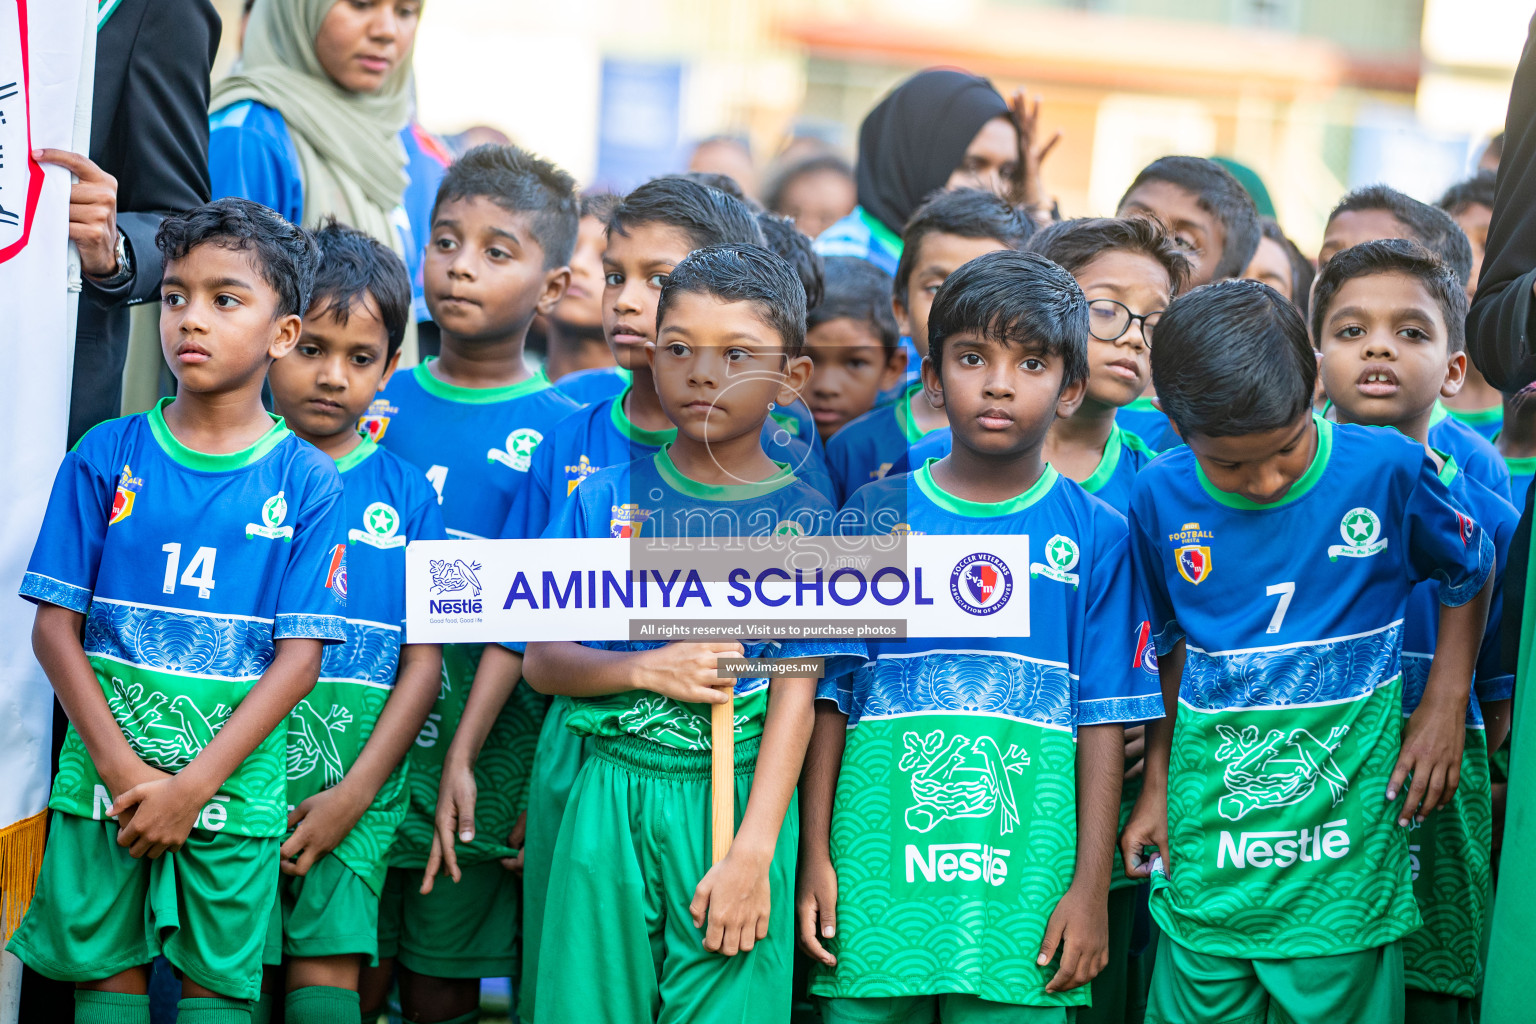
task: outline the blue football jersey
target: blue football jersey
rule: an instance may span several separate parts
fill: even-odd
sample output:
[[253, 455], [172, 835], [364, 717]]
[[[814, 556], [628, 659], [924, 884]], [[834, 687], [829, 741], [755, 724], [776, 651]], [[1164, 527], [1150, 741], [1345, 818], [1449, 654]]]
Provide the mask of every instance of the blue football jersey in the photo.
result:
[[1116, 422], [1122, 428], [1135, 434], [1154, 452], [1163, 450], [1160, 441], [1171, 434], [1171, 423], [1166, 414], [1155, 406], [1151, 397], [1140, 396], [1116, 412]]
[[1437, 402], [1432, 414], [1428, 438], [1431, 447], [1454, 458], [1465, 474], [1485, 485], [1508, 502], [1512, 499], [1510, 472], [1494, 445], [1474, 428], [1451, 415], [1446, 407]]
[[827, 465], [838, 493], [846, 498], [865, 485], [884, 477], [913, 444], [926, 435], [912, 415], [912, 403], [920, 392], [920, 384], [908, 387], [897, 401], [878, 406], [847, 423], [827, 443]]
[[1446, 407], [1447, 413], [1471, 428], [1492, 444], [1502, 428], [1504, 411], [1502, 404], [1488, 408], [1476, 410], [1460, 410]]
[[[1077, 864], [1076, 742], [1078, 727], [1142, 721], [1163, 716], [1157, 676], [1138, 656], [1141, 617], [1134, 600], [1124, 517], [1048, 466], [1031, 489], [1008, 501], [988, 505], [964, 501], [940, 489], [927, 466], [861, 487], [838, 514], [838, 532], [972, 536], [980, 556], [972, 566], [981, 587], [1011, 586], [1010, 604], [997, 614], [997, 636], [870, 642], [870, 659], [848, 679], [824, 682], [819, 697], [836, 700], [849, 719], [833, 811], [830, 850], [839, 881], [837, 967], [816, 970], [811, 990], [823, 996], [928, 995], [959, 990], [999, 1003], [1084, 1005], [1087, 987], [1063, 994], [1044, 991], [1054, 971], [1035, 964], [1049, 916], [1071, 883]], [[1033, 561], [1027, 575], [986, 560], [987, 537], [1025, 536]]]
[[367, 436], [423, 471], [436, 492], [449, 536], [470, 538], [499, 537], [513, 498], [526, 482], [534, 453], [550, 427], [578, 408], [576, 404], [552, 388], [542, 371], [522, 383], [500, 388], [474, 389], [443, 383], [432, 372], [433, 359], [407, 372], [398, 373], [372, 404], [360, 425]]
[[1492, 543], [1478, 523], [1457, 506], [1423, 446], [1390, 430], [1330, 423], [1317, 417], [1315, 455], [1309, 469], [1278, 502], [1262, 506], [1214, 487], [1187, 446], [1165, 454], [1142, 471], [1132, 492], [1131, 554], [1159, 659], [1187, 641], [1168, 786], [1172, 874], [1153, 877], [1152, 913], [1172, 938], [1197, 951], [1228, 957], [1322, 956], [1383, 945], [1421, 924], [1409, 880], [1405, 833], [1394, 823], [1398, 812], [1382, 798], [1400, 748], [1403, 620], [1415, 584], [1434, 579], [1443, 604], [1461, 604], [1476, 596], [1494, 565]]
[[[657, 536], [695, 537], [703, 527], [716, 536], [755, 537], [820, 534], [827, 531], [835, 508], [821, 493], [802, 482], [781, 463], [777, 475], [755, 484], [705, 485], [684, 476], [671, 461], [667, 444], [653, 455], [601, 470], [583, 480], [542, 536], [584, 538]], [[573, 698], [567, 727], [583, 735], [631, 735], [683, 749], [709, 749], [710, 712], [707, 706], [681, 703], [654, 693], [639, 691], [597, 698]], [[828, 673], [844, 671], [863, 656], [862, 643], [815, 641], [745, 641], [746, 657], [828, 657]], [[735, 686], [738, 740], [760, 734], [766, 709], [768, 679], [741, 678]], [[640, 651], [662, 646], [662, 641], [592, 640], [586, 646], [618, 651]], [[675, 613], [687, 614], [686, 602]]]
[[590, 405], [620, 394], [630, 385], [632, 376], [630, 371], [622, 367], [612, 366], [577, 371], [564, 376], [554, 383], [554, 388], [580, 405]]
[[1536, 457], [1523, 458], [1505, 456], [1504, 461], [1511, 478], [1509, 498], [1516, 509], [1524, 511], [1532, 482], [1536, 477]]
[[[242, 452], [212, 455], [186, 448], [169, 429], [163, 415], [166, 399], [148, 412], [110, 421], [91, 430], [63, 460], [20, 593], [31, 601], [60, 605], [85, 615], [83, 646], [112, 712], [134, 752], [149, 765], [173, 773], [185, 768], [223, 726], [270, 665], [276, 639], [309, 638], [331, 643], [345, 640], [346, 575], [342, 489], [332, 460], [293, 435], [278, 417], [264, 437]], [[247, 836], [280, 836], [287, 829], [283, 731], [277, 729], [237, 768], [199, 815], [195, 827]], [[69, 726], [49, 806], [56, 810], [100, 820], [112, 800], [73, 725]]]
[[[1496, 583], [1474, 677], [1475, 684], [1468, 703], [1467, 722], [1469, 728], [1482, 728], [1481, 703], [1510, 699], [1513, 693], [1513, 677], [1501, 667], [1502, 580], [1507, 556], [1521, 514], [1489, 488], [1461, 472], [1454, 460], [1446, 456], [1439, 477], [1458, 504], [1493, 541]], [[1434, 652], [1439, 620], [1439, 583], [1431, 579], [1415, 587], [1408, 606], [1403, 638], [1404, 714], [1413, 713], [1422, 698]]]

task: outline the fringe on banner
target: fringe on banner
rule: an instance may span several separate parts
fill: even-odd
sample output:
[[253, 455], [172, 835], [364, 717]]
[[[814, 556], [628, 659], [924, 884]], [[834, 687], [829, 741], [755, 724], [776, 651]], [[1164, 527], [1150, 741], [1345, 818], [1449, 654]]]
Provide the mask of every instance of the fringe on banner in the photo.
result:
[[45, 811], [0, 829], [0, 943], [7, 942], [20, 923], [33, 896], [45, 846], [46, 815]]

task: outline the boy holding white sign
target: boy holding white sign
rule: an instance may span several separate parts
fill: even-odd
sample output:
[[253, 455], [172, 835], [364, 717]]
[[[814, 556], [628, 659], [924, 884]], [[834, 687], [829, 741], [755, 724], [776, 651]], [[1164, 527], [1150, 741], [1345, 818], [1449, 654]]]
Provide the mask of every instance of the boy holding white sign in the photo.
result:
[[[274, 406], [297, 436], [331, 456], [341, 477], [347, 539], [347, 642], [326, 649], [318, 684], [289, 718], [287, 788], [291, 831], [283, 846], [282, 879], [267, 938], [265, 963], [286, 966], [285, 1019], [296, 1024], [325, 1024], [359, 1017], [359, 971], [363, 957], [376, 961], [379, 902], [395, 832], [406, 811], [408, 799], [404, 761], [440, 689], [441, 647], [404, 642], [406, 542], [446, 539], [435, 493], [416, 468], [357, 432], [357, 421], [395, 368], [412, 305], [407, 267], [387, 246], [355, 230], [332, 222], [313, 234], [321, 256], [313, 295], [295, 351], [274, 362], [268, 376]], [[264, 993], [257, 1023], [264, 1021], [277, 995]]]
[[[568, 728], [594, 738], [594, 751], [579, 773], [561, 824], [545, 911], [539, 961], [538, 1019], [636, 1021], [664, 1017], [677, 1020], [786, 1020], [791, 1006], [791, 891], [797, 830], [793, 793], [811, 728], [814, 679], [736, 680], [736, 798], [741, 827], [725, 859], [710, 867], [710, 706], [727, 700], [713, 671], [719, 654], [838, 657], [851, 651], [848, 642], [772, 642], [667, 644], [612, 638], [588, 643], [529, 643], [525, 668], [533, 686], [574, 698]], [[791, 401], [810, 373], [804, 346], [804, 289], [786, 261], [757, 246], [715, 246], [696, 251], [673, 268], [661, 293], [650, 363], [662, 405], [677, 427], [677, 439], [650, 457], [592, 474], [577, 488], [546, 537], [686, 536], [708, 547], [742, 548], [741, 538], [824, 533], [833, 511], [830, 501], [764, 454], [760, 434], [771, 404]], [[592, 963], [627, 965], [605, 987], [590, 984]], [[656, 673], [658, 659], [676, 667]]]
[[[800, 944], [820, 962], [811, 984], [828, 1022], [989, 1021], [1066, 1022], [1107, 960], [1107, 905], [1122, 767], [1123, 724], [1161, 717], [1156, 679], [1137, 662], [1136, 623], [1123, 517], [1043, 462], [1047, 430], [1081, 401], [1087, 381], [1087, 303], [1071, 274], [1035, 254], [999, 250], [975, 258], [946, 278], [931, 307], [923, 383], [927, 400], [947, 413], [954, 439], [950, 455], [858, 490], [839, 514], [839, 529], [858, 534], [976, 535], [975, 554], [957, 564], [950, 584], [959, 605], [977, 616], [999, 613], [995, 637], [871, 642], [871, 659], [849, 678], [824, 683], [803, 784], [803, 836], [797, 903]], [[1027, 577], [987, 550], [986, 537], [1024, 539], [1031, 557]]]

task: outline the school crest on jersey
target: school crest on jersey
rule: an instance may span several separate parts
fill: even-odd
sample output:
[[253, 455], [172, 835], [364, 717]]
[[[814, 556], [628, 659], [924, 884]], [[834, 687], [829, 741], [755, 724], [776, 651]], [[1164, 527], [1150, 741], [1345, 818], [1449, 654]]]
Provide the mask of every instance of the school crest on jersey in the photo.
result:
[[634, 503], [626, 503], [611, 506], [610, 531], [610, 538], [630, 539], [641, 536], [644, 525], [654, 514], [655, 510], [643, 508]]
[[400, 519], [397, 511], [390, 504], [376, 501], [367, 506], [363, 513], [363, 529], [351, 528], [348, 533], [349, 542], [361, 542], [380, 549], [387, 549], [405, 546], [407, 538], [398, 535]]
[[1080, 552], [1078, 546], [1073, 540], [1062, 535], [1054, 535], [1045, 543], [1045, 563], [1036, 562], [1030, 565], [1030, 578], [1041, 576], [1060, 582], [1070, 584], [1075, 590], [1079, 580], [1079, 575], [1071, 571], [1076, 567], [1080, 559]]
[[1198, 522], [1184, 523], [1179, 531], [1168, 535], [1170, 541], [1174, 546], [1174, 556], [1175, 566], [1180, 575], [1191, 584], [1198, 585], [1209, 577], [1212, 565], [1211, 550], [1209, 543], [1213, 536], [1212, 532], [1201, 528]]
[[109, 525], [118, 523], [127, 518], [132, 514], [137, 493], [143, 485], [142, 479], [133, 476], [130, 467], [125, 464], [122, 469], [114, 497], [109, 521]]
[[1336, 561], [1340, 557], [1363, 558], [1375, 555], [1387, 548], [1389, 542], [1381, 536], [1381, 525], [1378, 515], [1368, 508], [1358, 507], [1347, 511], [1340, 522], [1340, 534], [1346, 543], [1339, 545], [1330, 545], [1327, 550], [1329, 561]]
[[292, 526], [283, 525], [288, 509], [284, 493], [280, 491], [265, 501], [261, 510], [262, 523], [248, 523], [245, 530], [247, 539], [259, 536], [269, 539], [291, 541], [293, 534]]
[[507, 436], [505, 450], [493, 448], [487, 452], [487, 461], [499, 462], [518, 472], [527, 472], [534, 451], [543, 439], [542, 433], [532, 428], [525, 427], [514, 430]]
[[576, 488], [585, 477], [597, 471], [599, 467], [593, 465], [587, 455], [581, 454], [577, 463], [564, 466], [563, 470], [566, 476], [567, 490], [567, 496], [576, 489]]

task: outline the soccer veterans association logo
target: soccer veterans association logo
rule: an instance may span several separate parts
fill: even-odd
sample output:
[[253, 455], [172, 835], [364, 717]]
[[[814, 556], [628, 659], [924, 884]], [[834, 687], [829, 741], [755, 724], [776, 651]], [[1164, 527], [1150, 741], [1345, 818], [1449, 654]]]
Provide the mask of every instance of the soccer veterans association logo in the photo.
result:
[[630, 539], [640, 536], [645, 523], [654, 515], [654, 510], [643, 508], [633, 502], [611, 506], [610, 531], [609, 538]]
[[1456, 514], [1460, 536], [1465, 548], [1470, 545], [1476, 533], [1477, 526], [1475, 520], [1459, 511]]
[[388, 549], [406, 545], [406, 537], [397, 535], [400, 523], [397, 511], [389, 504], [382, 502], [373, 502], [364, 509], [363, 516], [363, 529], [351, 528], [348, 533], [349, 542], [361, 542], [380, 549]]
[[129, 466], [125, 464], [122, 469], [115, 493], [108, 525], [116, 524], [129, 517], [133, 511], [137, 493], [143, 485], [142, 479], [134, 476]]
[[973, 615], [983, 616], [994, 614], [1006, 605], [1012, 593], [1013, 586], [1011, 572], [1005, 562], [997, 556], [983, 551], [965, 556], [957, 563], [951, 575], [950, 588], [951, 597], [960, 608]]
[[1212, 564], [1210, 542], [1213, 535], [1211, 531], [1201, 529], [1198, 522], [1184, 523], [1180, 530], [1168, 536], [1174, 547], [1175, 566], [1180, 575], [1191, 584], [1198, 585], [1210, 576]]
[[345, 603], [347, 592], [347, 576], [345, 555], [346, 545], [336, 543], [333, 547], [325, 585], [339, 602]]
[[543, 439], [542, 433], [532, 428], [525, 427], [514, 430], [507, 436], [505, 450], [493, 448], [487, 451], [487, 461], [499, 462], [518, 472], [527, 472], [534, 451]]
[[1345, 513], [1340, 523], [1340, 533], [1345, 543], [1341, 545], [1330, 545], [1327, 549], [1329, 561], [1336, 561], [1340, 557], [1362, 558], [1372, 556], [1386, 549], [1388, 545], [1387, 539], [1380, 539], [1381, 525], [1379, 518], [1373, 510], [1363, 507], [1356, 507]]

